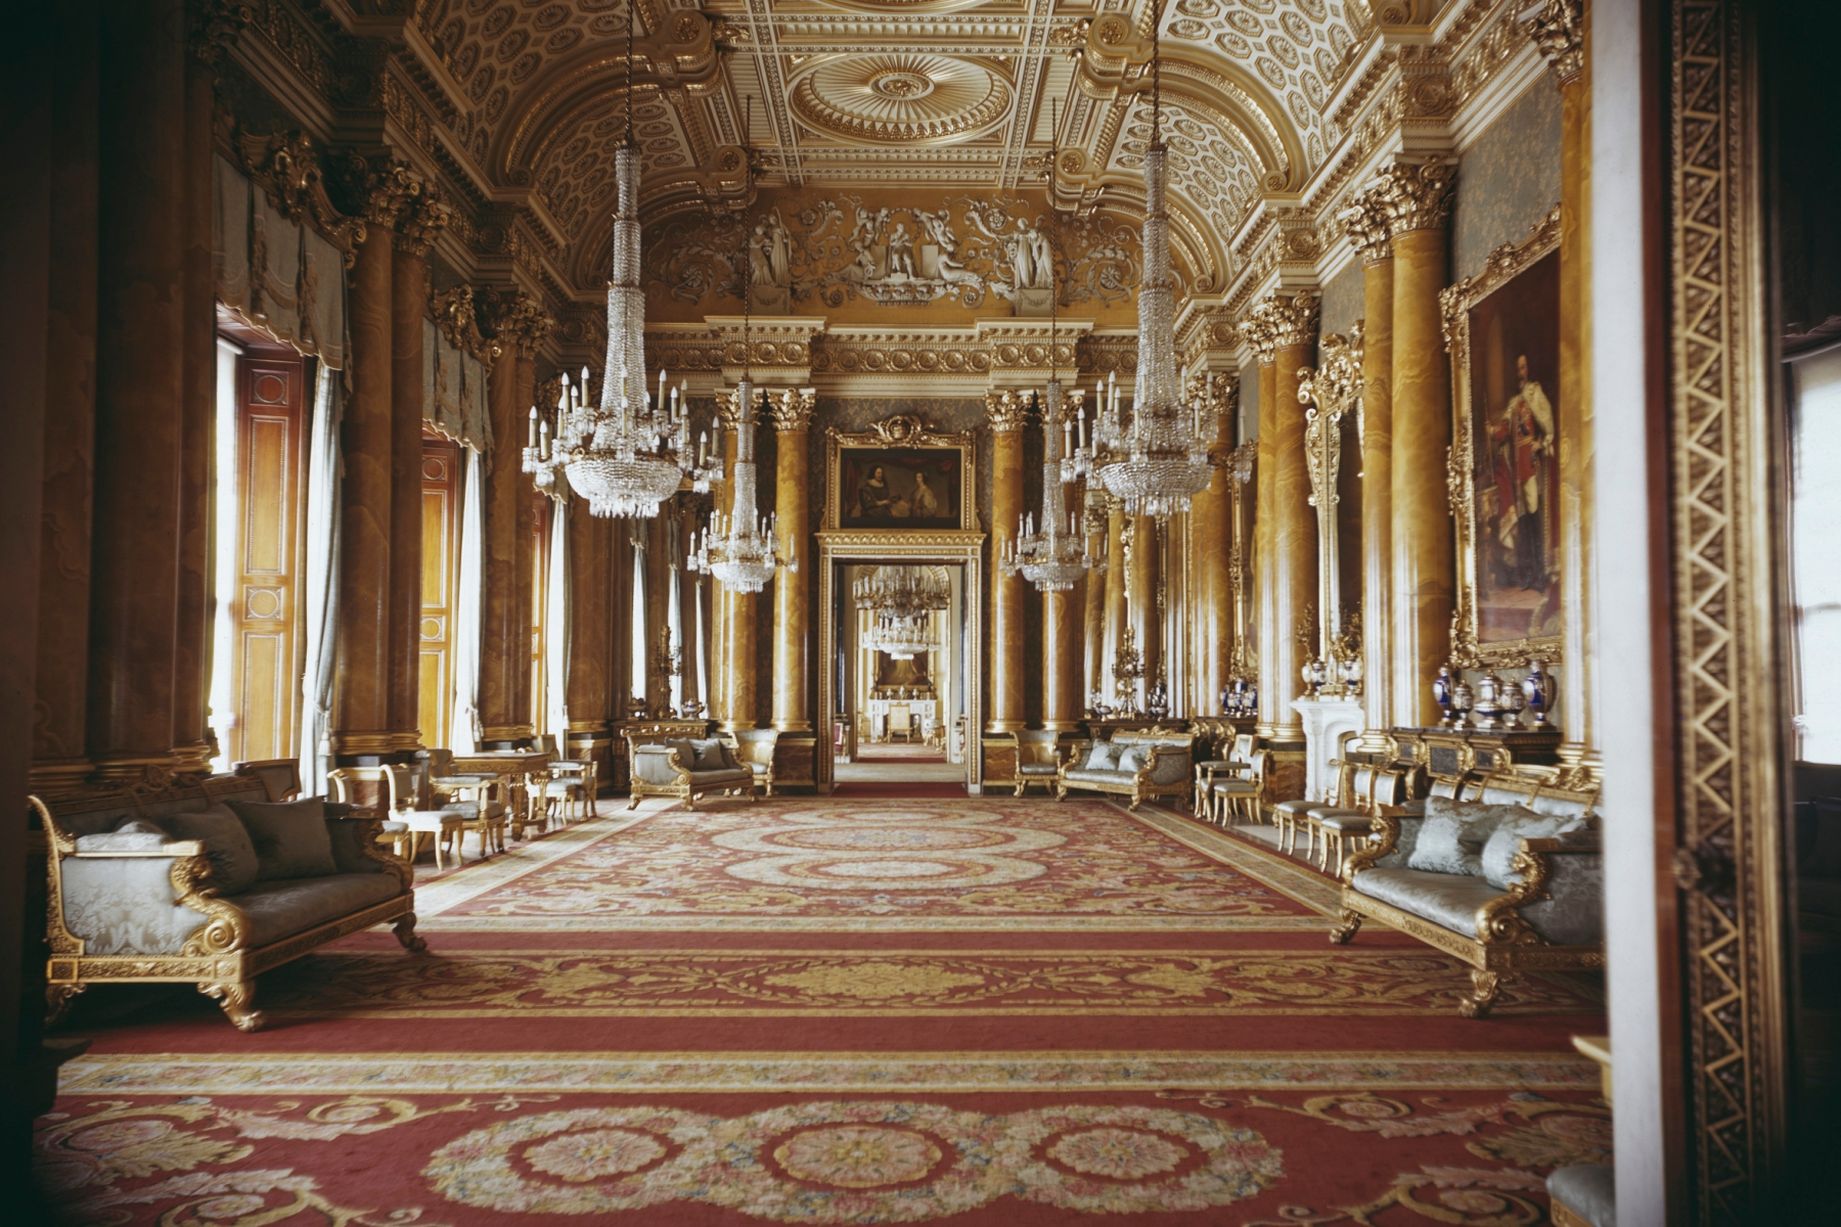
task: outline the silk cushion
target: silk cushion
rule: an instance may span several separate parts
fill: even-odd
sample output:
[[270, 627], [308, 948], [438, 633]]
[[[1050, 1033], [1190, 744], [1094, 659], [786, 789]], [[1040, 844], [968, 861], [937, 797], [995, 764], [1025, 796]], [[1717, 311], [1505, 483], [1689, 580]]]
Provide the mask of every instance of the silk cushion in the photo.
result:
[[1118, 766], [1119, 748], [1112, 743], [1103, 741], [1094, 743], [1083, 766], [1089, 770], [1115, 770]]
[[[202, 810], [173, 813], [164, 817], [162, 823], [174, 839], [201, 841], [212, 867], [214, 881], [223, 895], [232, 895], [245, 890], [255, 882], [260, 874], [259, 856], [251, 837], [237, 813], [220, 802]], [[324, 822], [318, 824], [323, 835]]]
[[317, 797], [290, 803], [275, 804], [235, 801], [229, 803], [247, 831], [256, 855], [259, 880], [278, 880], [317, 877], [336, 873], [337, 867], [326, 822], [323, 799]]
[[1121, 751], [1117, 761], [1117, 769], [1122, 772], [1135, 773], [1143, 767], [1146, 756], [1144, 751], [1132, 746]]
[[1518, 805], [1494, 805], [1433, 796], [1426, 799], [1424, 822], [1407, 866], [1411, 869], [1429, 872], [1483, 876], [1482, 850], [1496, 827], [1507, 819], [1535, 818], [1532, 812]]
[[1485, 879], [1493, 886], [1505, 890], [1519, 882], [1521, 876], [1512, 869], [1512, 863], [1523, 839], [1549, 837], [1573, 833], [1586, 828], [1586, 820], [1581, 817], [1557, 815], [1531, 815], [1525, 818], [1513, 817], [1500, 822], [1490, 834], [1482, 849], [1480, 860]]

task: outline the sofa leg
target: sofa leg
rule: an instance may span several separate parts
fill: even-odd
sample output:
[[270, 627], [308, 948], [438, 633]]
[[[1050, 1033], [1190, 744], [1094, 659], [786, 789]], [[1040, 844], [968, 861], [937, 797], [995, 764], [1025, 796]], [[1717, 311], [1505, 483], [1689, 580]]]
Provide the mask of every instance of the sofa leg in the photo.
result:
[[427, 945], [426, 940], [414, 932], [417, 916], [412, 912], [398, 917], [392, 924], [393, 931], [398, 941], [408, 952], [416, 954], [426, 953]]
[[1502, 977], [1500, 973], [1478, 969], [1474, 969], [1470, 972], [1474, 990], [1459, 1001], [1459, 1014], [1470, 1019], [1481, 1019], [1488, 1016], [1499, 995]]
[[629, 804], [627, 808], [629, 811], [637, 808], [642, 798], [639, 793], [633, 793]]
[[1329, 939], [1332, 944], [1342, 945], [1348, 943], [1358, 931], [1364, 919], [1362, 915], [1352, 910], [1345, 908], [1340, 911], [1337, 922], [1330, 930]]
[[247, 1033], [259, 1030], [266, 1022], [261, 1012], [251, 1008], [255, 987], [253, 978], [232, 982], [206, 982], [199, 985], [200, 991], [217, 1001], [234, 1026]]
[[46, 988], [47, 1007], [45, 1021], [47, 1027], [54, 1026], [63, 1020], [69, 1010], [72, 1000], [88, 987], [85, 983], [48, 984]]

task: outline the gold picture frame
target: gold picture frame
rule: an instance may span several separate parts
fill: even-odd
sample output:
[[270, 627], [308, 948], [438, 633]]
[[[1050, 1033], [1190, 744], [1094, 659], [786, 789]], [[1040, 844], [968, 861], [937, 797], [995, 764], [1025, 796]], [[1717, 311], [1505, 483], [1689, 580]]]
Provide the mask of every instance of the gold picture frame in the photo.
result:
[[1452, 623], [1452, 663], [1463, 668], [1520, 666], [1532, 657], [1557, 662], [1563, 649], [1560, 627], [1561, 585], [1559, 559], [1558, 415], [1546, 390], [1558, 394], [1559, 295], [1558, 290], [1559, 210], [1556, 206], [1521, 242], [1503, 245], [1490, 254], [1483, 272], [1445, 289], [1441, 295], [1444, 338], [1452, 366], [1453, 435], [1446, 466], [1449, 503], [1454, 522], [1458, 589]]
[[[826, 529], [865, 532], [956, 532], [977, 530], [974, 433], [970, 432], [943, 433], [933, 430], [917, 417], [898, 414], [873, 424], [867, 432], [847, 432], [828, 427], [826, 502], [824, 521]], [[860, 487], [866, 485], [864, 474], [888, 483], [880, 498], [866, 501], [880, 506], [868, 507]]]

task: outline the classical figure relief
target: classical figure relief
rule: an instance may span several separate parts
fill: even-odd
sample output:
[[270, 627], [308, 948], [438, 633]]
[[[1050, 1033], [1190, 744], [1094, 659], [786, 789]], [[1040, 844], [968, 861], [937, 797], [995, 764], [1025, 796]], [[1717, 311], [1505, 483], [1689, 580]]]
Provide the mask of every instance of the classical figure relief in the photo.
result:
[[746, 250], [747, 274], [758, 295], [783, 291], [786, 303], [814, 300], [832, 308], [858, 298], [884, 304], [918, 304], [948, 299], [975, 309], [993, 295], [1013, 303], [1059, 288], [1062, 305], [1125, 303], [1140, 274], [1139, 239], [1131, 224], [1101, 213], [1059, 222], [1060, 267], [1050, 237], [1050, 220], [1019, 199], [947, 198], [935, 208], [869, 202], [851, 193], [796, 207], [790, 202], [769, 212], [742, 235], [735, 228], [746, 223], [729, 216], [693, 218], [664, 224], [645, 247], [645, 280], [649, 292], [688, 302], [740, 296], [743, 273], [735, 252]]

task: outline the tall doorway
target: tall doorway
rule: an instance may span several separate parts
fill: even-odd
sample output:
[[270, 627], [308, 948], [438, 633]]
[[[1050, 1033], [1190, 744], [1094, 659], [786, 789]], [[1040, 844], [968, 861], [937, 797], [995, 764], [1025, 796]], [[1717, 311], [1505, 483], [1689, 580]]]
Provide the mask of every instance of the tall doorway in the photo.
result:
[[[936, 533], [902, 533], [898, 544], [877, 533], [819, 532], [820, 642], [819, 711], [825, 715], [825, 734], [819, 738], [817, 767], [821, 791], [854, 787], [935, 789], [944, 784], [980, 792], [981, 766], [977, 734], [982, 722], [980, 619], [983, 533], [945, 531]], [[878, 624], [878, 594], [907, 593], [930, 607], [899, 635]]]
[[[841, 701], [833, 725], [837, 779], [846, 783], [958, 783], [965, 778], [966, 735], [963, 615], [963, 564], [840, 563], [837, 655], [841, 671], [837, 692]], [[910, 607], [904, 617], [890, 611], [891, 602]]]

